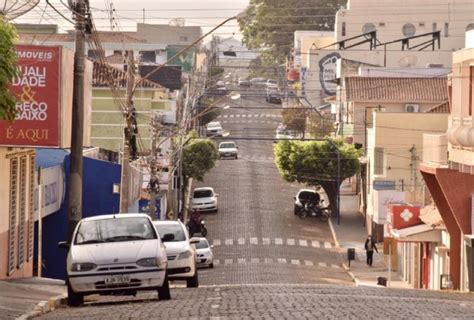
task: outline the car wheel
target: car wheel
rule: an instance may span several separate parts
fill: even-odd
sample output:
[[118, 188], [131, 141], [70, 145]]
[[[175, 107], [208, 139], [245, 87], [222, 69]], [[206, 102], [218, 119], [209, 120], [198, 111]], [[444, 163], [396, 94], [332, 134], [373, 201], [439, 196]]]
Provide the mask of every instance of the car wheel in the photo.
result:
[[299, 212], [299, 207], [295, 205], [294, 208], [294, 213], [296, 216]]
[[212, 268], [210, 269], [214, 268], [214, 264], [212, 262], [209, 266], [209, 268]]
[[84, 297], [82, 294], [74, 292], [68, 281], [67, 288], [68, 295], [67, 302], [68, 306], [75, 307], [79, 306], [84, 303]]
[[204, 227], [201, 232], [201, 235], [204, 237], [208, 236], [207, 235], [207, 228]]
[[193, 277], [188, 279], [187, 280], [187, 288], [195, 288], [199, 287], [198, 274], [197, 268], [195, 268], [195, 273]]
[[158, 293], [158, 296], [159, 300], [169, 300], [171, 299], [169, 283], [167, 271], [165, 277], [163, 284], [162, 285], [162, 286], [157, 289]]
[[235, 155], [235, 158], [233, 159], [237, 160], [238, 159], [238, 155]]

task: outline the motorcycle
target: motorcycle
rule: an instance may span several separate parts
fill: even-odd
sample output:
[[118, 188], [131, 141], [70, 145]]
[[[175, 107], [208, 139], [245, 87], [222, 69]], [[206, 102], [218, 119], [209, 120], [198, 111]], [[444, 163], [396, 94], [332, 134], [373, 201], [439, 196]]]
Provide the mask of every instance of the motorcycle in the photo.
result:
[[199, 233], [204, 237], [208, 236], [207, 235], [207, 229], [205, 225], [205, 221], [201, 219], [199, 223], [194, 222], [191, 220], [188, 224], [189, 236], [192, 237], [195, 233]]
[[308, 202], [304, 203], [303, 207], [297, 213], [300, 218], [306, 218], [307, 216], [314, 217], [319, 217], [320, 221], [325, 222], [329, 219], [330, 214], [329, 207], [322, 207], [321, 205], [324, 200], [321, 200], [321, 203], [317, 205], [316, 204], [312, 202]]

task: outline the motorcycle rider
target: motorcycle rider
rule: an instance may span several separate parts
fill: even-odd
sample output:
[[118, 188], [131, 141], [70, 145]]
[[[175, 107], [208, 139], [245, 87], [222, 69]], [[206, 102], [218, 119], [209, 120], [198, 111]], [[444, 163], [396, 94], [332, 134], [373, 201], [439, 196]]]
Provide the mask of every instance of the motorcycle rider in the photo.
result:
[[197, 209], [192, 209], [190, 217], [189, 226], [190, 229], [193, 230], [198, 230], [198, 232], [201, 228], [201, 223], [202, 219], [201, 215]]

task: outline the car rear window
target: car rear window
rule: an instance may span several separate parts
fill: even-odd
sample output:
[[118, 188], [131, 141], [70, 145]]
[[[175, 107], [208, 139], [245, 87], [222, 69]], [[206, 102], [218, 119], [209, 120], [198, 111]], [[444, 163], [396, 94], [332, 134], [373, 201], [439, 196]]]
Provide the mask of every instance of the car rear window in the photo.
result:
[[166, 234], [173, 234], [175, 239], [171, 241], [173, 242], [184, 241], [186, 240], [186, 236], [184, 231], [181, 225], [177, 224], [170, 225], [160, 224], [155, 224], [156, 227], [161, 237], [162, 237]]
[[209, 247], [209, 245], [207, 241], [205, 240], [201, 240], [196, 244], [195, 245], [196, 249], [204, 249]]
[[201, 198], [212, 197], [212, 191], [208, 190], [201, 190], [197, 191], [194, 191], [193, 199], [194, 198]]
[[231, 143], [224, 143], [226, 144], [222, 144], [221, 143], [220, 148], [235, 148], [235, 144]]

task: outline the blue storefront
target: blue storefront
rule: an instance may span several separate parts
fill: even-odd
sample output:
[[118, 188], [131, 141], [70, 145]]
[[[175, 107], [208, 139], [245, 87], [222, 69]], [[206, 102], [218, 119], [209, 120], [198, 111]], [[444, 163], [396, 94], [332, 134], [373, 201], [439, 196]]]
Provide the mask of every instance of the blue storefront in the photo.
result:
[[[59, 201], [59, 210], [52, 212], [44, 212], [42, 242], [43, 250], [43, 277], [65, 279], [65, 272], [66, 250], [57, 248], [57, 242], [67, 240], [68, 222], [67, 204], [68, 200], [67, 182], [69, 178], [70, 156], [69, 152], [61, 149], [38, 149], [36, 157], [36, 168], [52, 168], [57, 167], [64, 174], [56, 176], [65, 181], [50, 181], [49, 184], [64, 185], [63, 189], [50, 186], [47, 194], [48, 200], [44, 203]], [[114, 184], [119, 184], [121, 177], [121, 164], [85, 157], [83, 157], [83, 217], [88, 217], [119, 212], [120, 195], [114, 192]], [[37, 241], [35, 241], [35, 261], [37, 261]], [[35, 222], [35, 235], [38, 235], [38, 223]]]

